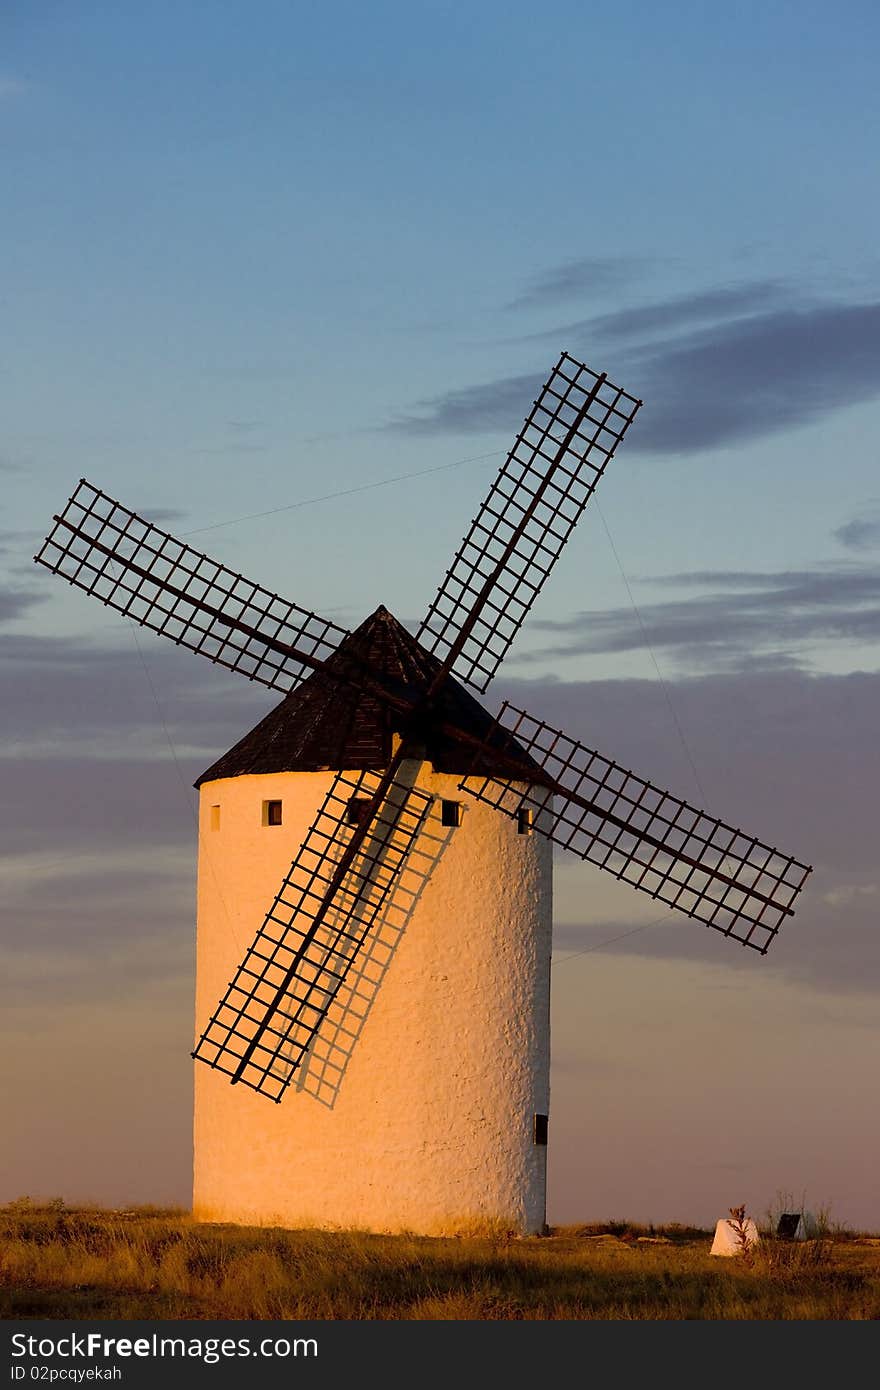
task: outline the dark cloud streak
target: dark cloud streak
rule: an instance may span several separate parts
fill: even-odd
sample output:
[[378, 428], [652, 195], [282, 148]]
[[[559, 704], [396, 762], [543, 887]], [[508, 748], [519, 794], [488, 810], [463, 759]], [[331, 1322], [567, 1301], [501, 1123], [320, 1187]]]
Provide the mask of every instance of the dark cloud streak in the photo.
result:
[[37, 604], [45, 600], [46, 595], [32, 590], [20, 589], [0, 588], [0, 623], [10, 622], [20, 617]]
[[139, 736], [139, 749], [146, 752], [152, 743], [157, 756], [169, 756], [165, 730], [176, 746], [196, 740], [210, 762], [271, 708], [279, 697], [149, 633], [139, 632], [137, 641], [108, 647], [79, 637], [42, 637], [8, 634], [0, 636], [0, 661], [3, 667], [4, 727], [7, 739], [38, 752], [47, 740], [62, 739], [69, 752], [98, 740], [110, 754], [131, 747], [132, 737]]
[[[723, 320], [655, 342], [620, 345], [602, 362], [611, 377], [647, 402], [626, 442], [627, 453], [686, 454], [760, 438], [817, 420], [835, 410], [880, 396], [880, 305], [826, 302], [796, 307], [777, 304], [763, 311]], [[547, 372], [509, 376], [426, 399], [386, 426], [389, 431], [413, 435], [511, 433], [523, 417]], [[650, 325], [675, 327], [698, 315], [745, 308], [762, 294], [782, 298], [781, 286], [722, 289], [591, 320], [563, 346], [594, 359], [602, 338], [595, 325], [602, 321], [609, 341]], [[575, 326], [570, 324], [547, 335], [561, 342]]]
[[765, 959], [757, 960], [751, 953], [719, 940], [716, 932], [687, 921], [671, 911], [644, 927], [640, 920], [622, 917], [600, 924], [568, 925], [554, 930], [555, 981], [567, 967], [565, 961], [583, 951], [588, 958], [594, 948], [610, 954], [665, 960], [699, 961], [709, 965], [723, 964], [743, 975], [742, 988], [749, 988], [748, 977], [755, 970], [838, 994], [880, 992], [880, 931], [877, 924], [880, 895], [872, 888], [844, 905], [831, 904], [833, 876], [821, 871], [810, 878], [793, 919], [783, 924]]
[[637, 276], [644, 264], [642, 260], [630, 257], [609, 256], [605, 257], [585, 257], [569, 261], [551, 269], [535, 279], [529, 287], [504, 307], [509, 311], [537, 308], [568, 301], [573, 298], [619, 288]]
[[834, 410], [875, 398], [880, 392], [880, 304], [825, 304], [806, 309], [782, 309], [695, 333], [682, 340], [641, 349], [632, 355], [627, 373], [651, 408], [643, 411], [633, 435], [633, 448], [644, 453], [687, 453], [759, 438], [819, 419]]
[[526, 341], [540, 339], [557, 341], [591, 343], [595, 341], [635, 340], [659, 331], [679, 331], [695, 324], [713, 320], [718, 322], [767, 309], [773, 304], [792, 299], [792, 292], [779, 281], [758, 281], [691, 293], [651, 304], [618, 310], [607, 314], [579, 320], [530, 336]]
[[845, 547], [857, 552], [864, 552], [880, 549], [880, 509], [875, 505], [870, 507], [865, 516], [854, 518], [834, 531], [835, 538]]
[[146, 506], [138, 509], [140, 515], [154, 524], [163, 526], [172, 524], [186, 519], [188, 515], [186, 511], [174, 508]]
[[526, 374], [501, 379], [487, 384], [450, 391], [442, 396], [417, 402], [416, 408], [421, 414], [404, 416], [386, 426], [387, 431], [410, 435], [433, 435], [451, 433], [511, 432], [511, 421], [520, 422], [542, 383], [540, 374]]
[[673, 575], [651, 581], [655, 584], [710, 588], [712, 592], [698, 596], [640, 605], [638, 614], [630, 607], [579, 613], [566, 621], [534, 620], [530, 632], [551, 632], [565, 639], [515, 656], [516, 661], [527, 664], [590, 653], [635, 651], [646, 647], [672, 652], [679, 660], [704, 669], [711, 665], [753, 664], [766, 654], [770, 664], [790, 664], [801, 659], [805, 643], [822, 641], [862, 643], [880, 641], [880, 567], [852, 565], [776, 573], [709, 571]]
[[109, 862], [116, 851], [139, 852], [142, 845], [157, 853], [180, 846], [195, 848], [194, 808], [197, 796], [190, 784], [203, 769], [192, 757], [182, 763], [182, 783], [171, 760], [128, 757], [48, 755], [0, 759], [0, 811], [4, 824], [0, 864], [20, 855], [36, 855], [48, 865], [72, 864], [84, 854], [106, 854]]
[[43, 539], [38, 531], [16, 530], [0, 530], [0, 555], [14, 555], [25, 551], [32, 557], [34, 547]]

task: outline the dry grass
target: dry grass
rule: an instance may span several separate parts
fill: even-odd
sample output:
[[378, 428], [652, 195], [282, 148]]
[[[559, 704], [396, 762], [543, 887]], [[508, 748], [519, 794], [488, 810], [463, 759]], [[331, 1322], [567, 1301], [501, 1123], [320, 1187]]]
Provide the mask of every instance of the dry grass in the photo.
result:
[[130, 1213], [67, 1208], [60, 1202], [39, 1206], [22, 1201], [0, 1209], [0, 1315], [7, 1318], [486, 1319], [880, 1319], [880, 1238], [861, 1237], [794, 1244], [764, 1240], [752, 1262], [709, 1257], [710, 1234], [683, 1227], [645, 1228], [621, 1222], [556, 1229], [550, 1237], [521, 1240], [502, 1237], [453, 1240], [195, 1224], [185, 1213], [141, 1208]]

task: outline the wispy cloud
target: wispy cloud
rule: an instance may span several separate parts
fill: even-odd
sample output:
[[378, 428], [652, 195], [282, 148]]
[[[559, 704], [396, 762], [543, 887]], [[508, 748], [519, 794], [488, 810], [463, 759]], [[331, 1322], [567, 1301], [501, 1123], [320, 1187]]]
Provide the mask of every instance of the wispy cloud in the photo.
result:
[[164, 526], [171, 525], [187, 518], [188, 513], [181, 509], [158, 506], [146, 506], [139, 509], [139, 513], [142, 517], [156, 525]]
[[16, 879], [0, 861], [9, 927], [0, 931], [5, 959], [6, 990], [17, 1008], [49, 998], [90, 1002], [112, 989], [130, 997], [150, 980], [187, 976], [191, 970], [193, 878], [195, 835], [179, 836], [175, 853], [151, 840], [146, 853], [132, 854], [139, 833], [130, 823], [112, 848], [103, 844], [103, 854], [72, 859], [68, 868], [34, 856], [28, 858], [29, 875]]
[[871, 502], [867, 504], [863, 515], [852, 519], [834, 531], [835, 538], [846, 548], [859, 552], [864, 552], [880, 549], [880, 502]]
[[268, 452], [268, 446], [253, 438], [261, 428], [262, 422], [258, 420], [246, 419], [230, 419], [225, 422], [224, 437], [222, 442], [194, 448], [191, 452], [203, 455], [239, 455], [263, 453]]
[[148, 740], [138, 739], [136, 745], [148, 755], [126, 755], [124, 749], [106, 758], [76, 753], [79, 732], [74, 715], [68, 740], [72, 753], [33, 753], [27, 758], [0, 758], [4, 797], [9, 813], [0, 848], [0, 866], [3, 870], [23, 859], [31, 879], [37, 876], [75, 888], [77, 879], [118, 869], [120, 860], [136, 852], [143, 857], [131, 866], [133, 873], [147, 868], [150, 857], [166, 857], [178, 847], [196, 842], [192, 810], [196, 794], [186, 782], [182, 787], [169, 759], [150, 758]]
[[[877, 897], [872, 885], [857, 888], [843, 882], [839, 887], [834, 873], [822, 870], [812, 875], [792, 920], [784, 923], [765, 960], [761, 961], [761, 970], [837, 995], [864, 994], [880, 992], [880, 934], [877, 930]], [[620, 914], [602, 923], [586, 918], [582, 925], [571, 923], [554, 930], [555, 982], [559, 982], [565, 959], [598, 949], [607, 954], [719, 964], [719, 953], [726, 950], [714, 931], [684, 920], [673, 911], [655, 911], [648, 925], [638, 916], [627, 917], [624, 891], [620, 888]], [[754, 964], [740, 955], [731, 955], [729, 946], [723, 962], [732, 972], [752, 970]]]
[[659, 333], [674, 334], [697, 324], [709, 322], [719, 323], [764, 311], [779, 303], [790, 303], [795, 296], [793, 289], [779, 281], [763, 280], [703, 290], [647, 304], [574, 321], [529, 336], [523, 341], [548, 340], [559, 343], [630, 340], [636, 342]]
[[[0, 623], [10, 622], [20, 617], [35, 605], [41, 602], [46, 598], [45, 594], [36, 591], [25, 589], [0, 587]], [[2, 552], [2, 544], [0, 544], [0, 552]]]
[[637, 614], [632, 607], [581, 612], [564, 621], [535, 620], [529, 631], [554, 633], [558, 641], [514, 657], [520, 663], [546, 662], [574, 655], [633, 651], [647, 646], [668, 652], [686, 668], [707, 669], [792, 666], [802, 664], [805, 645], [811, 642], [865, 643], [880, 640], [880, 567], [852, 562], [807, 570], [772, 573], [717, 571], [692, 572], [651, 579], [652, 585], [707, 590], [704, 594], [641, 604]]
[[610, 256], [594, 256], [574, 259], [552, 268], [534, 279], [527, 288], [505, 306], [510, 311], [544, 307], [570, 301], [588, 294], [619, 288], [635, 279], [644, 267], [645, 261], [632, 257]]
[[877, 882], [855, 883], [849, 883], [839, 884], [825, 891], [822, 896], [822, 900], [832, 907], [846, 907], [856, 904], [865, 899], [880, 900], [880, 886]]
[[[686, 454], [760, 438], [819, 419], [835, 410], [880, 396], [880, 303], [806, 302], [777, 282], [755, 282], [674, 298], [559, 327], [544, 335], [579, 355], [592, 359], [605, 342], [610, 347], [602, 362], [614, 379], [645, 401], [645, 406], [627, 440], [627, 453]], [[544, 370], [508, 376], [420, 400], [385, 427], [390, 431], [415, 435], [472, 434], [504, 431], [512, 436], [546, 374]]]
[[449, 391], [440, 396], [425, 399], [415, 403], [414, 412], [406, 414], [385, 426], [389, 431], [408, 435], [469, 434], [505, 430], [509, 433], [522, 418], [541, 383], [541, 374], [524, 374], [500, 379], [485, 384]]
[[632, 352], [628, 368], [642, 398], [649, 404], [633, 433], [633, 447], [647, 453], [689, 452], [761, 437], [819, 419], [834, 410], [875, 398], [880, 392], [880, 303], [856, 304], [827, 303], [804, 309], [778, 309], [698, 331], [672, 343], [654, 345]]
[[278, 698], [151, 634], [143, 632], [136, 643], [122, 630], [118, 643], [103, 645], [84, 637], [42, 637], [24, 634], [0, 636], [0, 661], [3, 671], [4, 739], [32, 757], [62, 741], [67, 755], [98, 752], [102, 758], [130, 756], [135, 740], [145, 756], [169, 757], [168, 740], [178, 752], [185, 778], [190, 781], [266, 712]]
[[34, 547], [42, 538], [38, 532], [26, 530], [0, 529], [0, 556], [11, 556], [21, 554], [27, 554], [29, 559], [34, 554]]

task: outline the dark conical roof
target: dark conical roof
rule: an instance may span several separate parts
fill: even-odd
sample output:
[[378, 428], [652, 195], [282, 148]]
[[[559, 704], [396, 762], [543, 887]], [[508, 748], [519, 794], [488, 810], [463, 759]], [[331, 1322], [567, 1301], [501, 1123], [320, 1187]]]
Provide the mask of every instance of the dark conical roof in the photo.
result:
[[[392, 757], [392, 734], [400, 731], [405, 718], [359, 684], [358, 675], [366, 667], [390, 687], [412, 697], [425, 693], [441, 664], [384, 607], [380, 607], [341, 642], [324, 667], [303, 681], [245, 736], [201, 775], [195, 784], [241, 775], [297, 771], [382, 769]], [[472, 763], [473, 750], [437, 730], [437, 722], [449, 722], [475, 738], [485, 738], [493, 718], [452, 676], [445, 677], [421, 732], [426, 756], [437, 772], [464, 774]], [[494, 747], [503, 747], [507, 756], [494, 767], [489, 755], [480, 755], [480, 774], [515, 776], [520, 769], [523, 782], [541, 782], [545, 775], [527, 753], [502, 732], [493, 739]], [[333, 671], [354, 679], [333, 679]], [[515, 755], [519, 768], [511, 767], [510, 757]]]

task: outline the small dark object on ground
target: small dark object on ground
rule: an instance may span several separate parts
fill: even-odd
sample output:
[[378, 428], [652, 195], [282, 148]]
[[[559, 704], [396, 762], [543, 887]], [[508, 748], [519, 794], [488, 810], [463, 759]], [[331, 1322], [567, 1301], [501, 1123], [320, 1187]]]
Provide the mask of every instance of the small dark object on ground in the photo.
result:
[[787, 1240], [792, 1240], [796, 1237], [801, 1220], [801, 1212], [796, 1212], [792, 1213], [788, 1212], [784, 1212], [780, 1214], [776, 1230], [776, 1237]]

